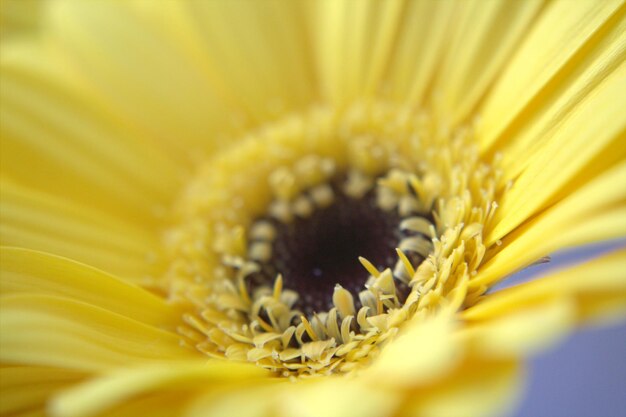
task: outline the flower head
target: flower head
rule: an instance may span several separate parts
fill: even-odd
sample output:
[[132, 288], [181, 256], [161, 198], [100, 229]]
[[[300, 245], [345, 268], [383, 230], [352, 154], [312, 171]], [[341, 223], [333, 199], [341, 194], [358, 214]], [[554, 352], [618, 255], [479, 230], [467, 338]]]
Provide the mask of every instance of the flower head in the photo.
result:
[[626, 188], [624, 27], [626, 7], [620, 2], [417, 2], [237, 2], [217, 1], [105, 3], [60, 0], [28, 4], [40, 8], [39, 20], [25, 19], [13, 2], [6, 3], [2, 63], [2, 299], [0, 372], [9, 392], [1, 409], [6, 413], [45, 412], [53, 416], [132, 415], [294, 415], [298, 416], [487, 415], [503, 410], [518, 393], [520, 361], [585, 321], [624, 312], [624, 250], [503, 291], [490, 289], [512, 273], [562, 248], [626, 235]]

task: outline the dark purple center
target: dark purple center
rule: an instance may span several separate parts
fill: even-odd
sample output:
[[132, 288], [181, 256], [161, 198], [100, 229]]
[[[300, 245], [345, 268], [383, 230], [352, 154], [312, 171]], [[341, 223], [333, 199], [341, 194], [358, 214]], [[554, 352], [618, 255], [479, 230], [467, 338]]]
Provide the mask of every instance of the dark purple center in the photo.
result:
[[[364, 285], [369, 275], [359, 261], [359, 256], [366, 258], [380, 270], [393, 267], [397, 259], [395, 250], [402, 236], [399, 229], [400, 218], [396, 210], [384, 211], [377, 206], [374, 189], [359, 199], [343, 194], [338, 181], [332, 184], [335, 196], [332, 204], [325, 208], [317, 208], [309, 218], [297, 218], [288, 224], [271, 219], [265, 219], [273, 224], [277, 232], [273, 245], [272, 256], [268, 262], [261, 264], [262, 271], [251, 278], [249, 282], [253, 287], [259, 285], [271, 285], [279, 272], [283, 275], [284, 287], [296, 291], [299, 295], [299, 300], [294, 307], [309, 316], [316, 312], [323, 312], [332, 308], [332, 297], [335, 285], [339, 284], [351, 292], [358, 308], [358, 293], [364, 289]], [[399, 283], [401, 292], [407, 289], [404, 284]]]
[[277, 238], [274, 243], [271, 263], [283, 275], [285, 287], [299, 292], [300, 298], [295, 307], [309, 315], [315, 312], [326, 311], [332, 307], [332, 296], [335, 285], [339, 284], [351, 292], [358, 302], [358, 292], [363, 291], [365, 282], [369, 274], [359, 262], [358, 256], [365, 257], [381, 270], [393, 266], [397, 257], [395, 250], [400, 239], [398, 224], [400, 220], [395, 210], [386, 212], [377, 207], [373, 192], [360, 199], [354, 199], [336, 190], [334, 203], [326, 208], [316, 210], [309, 218], [296, 220], [289, 224], [277, 223]]

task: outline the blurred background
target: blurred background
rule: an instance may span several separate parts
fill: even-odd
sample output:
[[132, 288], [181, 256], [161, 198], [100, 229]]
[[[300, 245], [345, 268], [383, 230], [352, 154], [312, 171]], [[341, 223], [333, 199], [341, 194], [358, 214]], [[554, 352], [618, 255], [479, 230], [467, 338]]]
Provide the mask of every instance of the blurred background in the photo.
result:
[[552, 350], [534, 358], [528, 366], [528, 376], [526, 392], [521, 404], [512, 417], [626, 417], [626, 322], [599, 328], [588, 328], [573, 334], [562, 344]]
[[[526, 390], [519, 407], [508, 417], [626, 417], [626, 323], [622, 321], [584, 328], [579, 330], [551, 349], [533, 358], [527, 365]], [[581, 262], [617, 248], [626, 246], [626, 238], [615, 241], [601, 243], [554, 254], [548, 263], [532, 266], [512, 276], [504, 283], [494, 289], [509, 287], [531, 279], [551, 269], [558, 268], [571, 263]]]

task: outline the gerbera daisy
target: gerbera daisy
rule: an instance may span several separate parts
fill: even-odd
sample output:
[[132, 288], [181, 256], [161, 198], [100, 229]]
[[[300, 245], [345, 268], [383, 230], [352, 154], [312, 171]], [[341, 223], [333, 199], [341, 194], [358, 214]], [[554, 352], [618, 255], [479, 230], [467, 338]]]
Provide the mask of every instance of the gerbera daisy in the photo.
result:
[[101, 415], [478, 416], [502, 412], [517, 396], [523, 358], [555, 341], [578, 324], [623, 313], [626, 302], [624, 249], [506, 290], [489, 290], [508, 276], [561, 248], [626, 236], [626, 65], [626, 6], [620, 1], [484, 2], [434, 1], [275, 1], [87, 2], [58, 0], [33, 4], [38, 18], [24, 18], [23, 5], [3, 3], [2, 83], [1, 340], [2, 414], [80, 417]]

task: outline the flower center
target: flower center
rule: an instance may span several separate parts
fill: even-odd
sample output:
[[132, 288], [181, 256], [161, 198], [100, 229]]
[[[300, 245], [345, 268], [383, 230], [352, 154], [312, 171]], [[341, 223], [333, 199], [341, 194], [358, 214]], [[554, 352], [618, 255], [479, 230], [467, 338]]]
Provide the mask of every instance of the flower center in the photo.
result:
[[[357, 299], [360, 291], [364, 290], [368, 274], [358, 259], [365, 258], [380, 271], [393, 267], [398, 260], [396, 250], [402, 239], [408, 236], [399, 229], [403, 218], [397, 210], [384, 210], [377, 201], [376, 188], [350, 192], [348, 180], [335, 179], [323, 187], [315, 190], [325, 190], [332, 199], [327, 206], [316, 207], [310, 193], [300, 195], [298, 199], [303, 207], [293, 218], [286, 221], [271, 217], [265, 217], [256, 221], [250, 230], [258, 232], [249, 236], [248, 255], [260, 264], [260, 270], [250, 277], [251, 286], [267, 285], [273, 282], [278, 274], [282, 274], [285, 287], [298, 293], [299, 297], [293, 307], [303, 312], [308, 316], [330, 310], [333, 306], [332, 296], [337, 283], [347, 290]], [[405, 299], [410, 287], [399, 280], [396, 285], [401, 299]], [[419, 265], [419, 254], [411, 252], [410, 256]], [[361, 307], [360, 302], [356, 302], [356, 308]]]
[[494, 215], [497, 171], [481, 161], [469, 128], [454, 131], [421, 111], [388, 103], [358, 103], [346, 109], [315, 108], [302, 114], [295, 114], [261, 128], [206, 162], [181, 196], [175, 211], [175, 226], [165, 235], [165, 245], [171, 260], [167, 278], [171, 300], [180, 300], [188, 307], [178, 330], [184, 343], [212, 357], [254, 363], [287, 377], [350, 372], [370, 362], [407, 320], [418, 320], [441, 308], [457, 309], [478, 299], [484, 288], [469, 289], [468, 282], [486, 255], [481, 234]]

